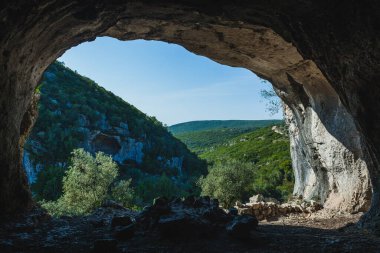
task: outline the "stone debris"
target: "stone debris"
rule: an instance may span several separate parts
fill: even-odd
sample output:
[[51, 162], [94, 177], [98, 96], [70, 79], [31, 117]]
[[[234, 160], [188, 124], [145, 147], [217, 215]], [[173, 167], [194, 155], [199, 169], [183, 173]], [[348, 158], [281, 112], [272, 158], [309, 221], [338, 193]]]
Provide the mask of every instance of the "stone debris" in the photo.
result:
[[216, 199], [212, 199], [208, 197], [194, 197], [190, 196], [182, 200], [178, 198], [173, 200], [169, 200], [165, 198], [159, 198], [154, 201], [153, 205], [145, 208], [136, 218], [136, 222], [140, 229], [148, 231], [157, 229], [162, 236], [175, 236], [198, 237], [211, 236], [219, 232], [226, 231], [231, 235], [238, 237], [248, 237], [251, 230], [256, 228], [258, 224], [257, 219], [252, 215], [244, 215], [244, 219], [238, 218], [237, 210], [230, 210], [228, 213], [219, 207], [219, 203]]
[[[352, 252], [362, 252], [362, 248], [369, 252], [380, 252], [380, 238], [371, 236], [367, 233], [361, 233], [353, 224], [357, 222], [362, 214], [353, 215], [349, 213], [340, 214], [327, 209], [307, 215], [300, 213], [289, 214], [276, 220], [264, 221], [260, 223], [260, 229], [256, 229], [259, 221], [252, 215], [237, 215], [238, 210], [233, 208], [226, 210], [221, 209], [217, 200], [206, 197], [189, 197], [185, 199], [172, 199], [160, 198], [156, 199], [153, 205], [147, 207], [141, 212], [129, 210], [113, 202], [107, 202], [87, 216], [52, 218], [41, 209], [35, 209], [21, 217], [0, 223], [0, 252], [55, 252], [59, 253], [72, 252], [90, 253], [99, 252], [105, 253], [110, 252], [130, 253], [141, 252], [189, 253], [198, 252], [226, 252], [230, 253], [263, 252], [322, 252]], [[299, 205], [304, 206], [300, 200]], [[349, 221], [351, 226], [346, 226]]]
[[280, 204], [280, 202], [272, 198], [266, 198], [259, 194], [250, 198], [248, 203], [242, 204], [241, 202], [237, 202], [235, 207], [238, 211], [238, 214], [242, 215], [246, 214], [255, 216], [259, 220], [265, 220], [294, 213], [312, 213], [322, 209], [322, 205], [315, 201], [295, 200], [291, 201], [287, 203]]
[[121, 226], [128, 226], [132, 224], [133, 223], [133, 219], [131, 217], [127, 216], [116, 216], [112, 218], [111, 225], [112, 227]]
[[255, 229], [258, 225], [258, 221], [255, 216], [249, 215], [240, 215], [242, 216], [237, 216], [227, 225], [226, 229], [228, 234], [236, 238], [245, 238], [249, 237], [251, 231]]

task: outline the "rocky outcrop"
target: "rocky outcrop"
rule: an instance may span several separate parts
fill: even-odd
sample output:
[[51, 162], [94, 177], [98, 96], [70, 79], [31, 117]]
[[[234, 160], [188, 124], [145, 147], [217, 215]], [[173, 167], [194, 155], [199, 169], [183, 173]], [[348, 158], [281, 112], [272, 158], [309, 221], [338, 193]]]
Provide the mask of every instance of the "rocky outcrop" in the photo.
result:
[[144, 142], [131, 137], [127, 122], [120, 122], [118, 127], [111, 127], [106, 119], [102, 118], [98, 124], [99, 129], [93, 130], [88, 129], [86, 138], [83, 142], [82, 147], [88, 151], [94, 153], [98, 152], [102, 152], [112, 156], [113, 160], [122, 165], [129, 161], [133, 161], [135, 163], [140, 164], [143, 162], [144, 154], [143, 147], [144, 149]]
[[223, 1], [217, 4], [197, 1], [131, 1], [65, 1], [32, 2], [23, 0], [1, 8], [0, 67], [1, 80], [0, 95], [1, 120], [0, 125], [0, 161], [2, 165], [0, 173], [0, 204], [7, 207], [1, 212], [10, 212], [27, 208], [30, 198], [21, 166], [20, 128], [23, 116], [28, 110], [34, 89], [47, 66], [67, 49], [82, 42], [92, 40], [98, 36], [111, 36], [122, 40], [141, 39], [161, 40], [182, 45], [191, 51], [227, 65], [243, 67], [272, 82], [289, 109], [289, 118], [293, 146], [292, 150], [297, 181], [295, 193], [308, 199], [319, 198], [325, 207], [355, 211], [367, 209], [372, 188], [371, 208], [363, 220], [370, 225], [380, 221], [380, 124], [379, 76], [380, 60], [379, 36], [380, 6], [376, 1], [347, 2], [337, 1]]
[[[88, 123], [89, 121], [85, 115], [82, 115], [78, 120], [80, 123], [80, 132], [84, 133], [84, 138], [78, 146], [93, 154], [97, 152], [102, 152], [112, 157], [114, 161], [121, 165], [130, 164], [134, 164], [138, 166], [143, 163], [144, 156], [144, 152], [150, 152], [149, 147], [145, 148], [145, 146], [150, 146], [143, 140], [138, 140], [132, 137], [127, 122], [120, 122], [119, 127], [112, 127], [104, 116], [96, 125], [99, 129], [91, 129]], [[28, 143], [29, 151], [25, 150], [23, 156], [23, 164], [29, 183], [34, 183], [36, 179], [38, 172], [42, 170], [44, 166], [35, 159], [31, 159], [31, 153], [35, 156], [44, 154], [44, 153], [49, 151], [49, 147], [44, 147], [37, 141], [28, 138]], [[166, 168], [176, 170], [179, 175], [182, 175], [183, 165], [183, 157], [177, 157], [175, 156], [167, 158], [159, 155], [156, 160], [161, 164], [162, 168]]]
[[38, 172], [41, 168], [53, 166], [63, 168], [67, 167], [72, 149], [81, 148], [92, 153], [102, 152], [112, 157], [123, 169], [127, 167], [140, 169], [151, 174], [160, 174], [164, 171], [172, 175], [182, 175], [183, 170], [188, 175], [205, 169], [206, 164], [199, 164], [200, 160], [191, 153], [183, 143], [173, 137], [163, 125], [155, 119], [146, 115], [120, 98], [102, 88], [92, 81], [65, 67], [63, 63], [55, 62], [47, 70], [36, 92], [40, 97], [39, 111], [39, 117], [24, 147], [24, 153], [23, 164], [30, 182], [34, 181]]

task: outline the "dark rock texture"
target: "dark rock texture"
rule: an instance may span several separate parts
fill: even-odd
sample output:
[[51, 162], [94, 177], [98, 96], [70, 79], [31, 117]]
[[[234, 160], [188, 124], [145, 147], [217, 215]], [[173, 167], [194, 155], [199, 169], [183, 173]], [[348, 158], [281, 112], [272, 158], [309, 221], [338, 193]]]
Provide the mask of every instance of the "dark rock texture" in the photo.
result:
[[31, 207], [32, 202], [21, 163], [22, 143], [30, 120], [23, 120], [28, 113], [33, 96], [33, 91], [46, 67], [68, 49], [82, 42], [92, 40], [98, 36], [109, 36], [124, 40], [140, 39], [159, 40], [180, 44], [191, 51], [226, 65], [244, 67], [271, 81], [288, 108], [286, 114], [290, 126], [296, 181], [295, 194], [323, 202], [327, 208], [356, 212], [367, 209], [372, 198], [370, 208], [363, 220], [366, 225], [373, 226], [380, 218], [380, 150], [380, 88], [378, 84], [380, 80], [380, 9], [378, 1], [371, 0], [344, 2], [336, 0], [322, 1], [291, 0], [223, 1], [151, 1], [93, 0], [73, 1], [53, 0], [38, 1], [16, 0], [1, 3], [0, 10], [0, 141], [0, 204], [2, 213], [20, 212]]
[[[82, 252], [120, 252], [131, 253], [140, 252], [191, 253], [195, 252], [208, 253], [227, 252], [225, 253], [256, 252], [262, 253], [303, 252], [317, 253], [324, 252], [380, 252], [380, 238], [361, 231], [340, 227], [351, 219], [342, 221], [340, 215], [335, 214], [334, 218], [321, 219], [312, 226], [304, 226], [308, 223], [284, 226], [284, 220], [277, 223], [262, 223], [257, 226], [257, 220], [251, 216], [241, 216], [229, 215], [216, 208], [212, 200], [202, 198], [195, 201], [166, 201], [166, 204], [150, 206], [140, 214], [115, 205], [106, 205], [96, 210], [89, 216], [52, 218], [39, 209], [35, 209], [27, 214], [17, 218], [0, 224], [0, 252]], [[112, 222], [115, 217], [127, 217], [137, 221], [131, 224], [112, 227]], [[160, 222], [169, 225], [162, 229]], [[302, 217], [294, 217], [298, 221], [303, 221]], [[333, 226], [340, 222], [341, 226]], [[332, 224], [333, 228], [325, 225]], [[187, 217], [182, 219], [176, 217]]]
[[256, 228], [258, 224], [258, 220], [253, 216], [249, 215], [244, 215], [240, 216], [236, 216], [226, 227], [228, 234], [236, 238], [249, 238], [250, 232]]
[[[201, 197], [197, 198], [193, 197], [188, 197], [183, 200], [179, 199], [178, 198], [170, 201], [165, 198], [160, 198], [156, 199], [153, 205], [148, 207], [136, 217], [137, 223], [142, 230], [147, 230], [149, 231], [156, 230], [165, 238], [181, 237], [190, 238], [199, 238], [212, 236], [221, 231], [224, 231], [226, 226], [238, 215], [228, 214], [219, 208], [219, 204], [217, 200], [206, 197]], [[249, 237], [249, 231], [243, 231], [242, 233]]]

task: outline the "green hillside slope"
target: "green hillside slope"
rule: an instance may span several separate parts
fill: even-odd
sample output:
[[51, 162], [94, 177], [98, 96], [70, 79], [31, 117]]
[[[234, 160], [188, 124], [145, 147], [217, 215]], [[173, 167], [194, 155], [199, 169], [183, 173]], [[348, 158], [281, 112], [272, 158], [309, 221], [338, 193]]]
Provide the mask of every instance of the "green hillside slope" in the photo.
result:
[[290, 155], [289, 138], [286, 134], [286, 130], [283, 125], [277, 125], [276, 127], [282, 134], [276, 132], [270, 127], [261, 128], [238, 136], [229, 140], [223, 144], [217, 146], [213, 149], [201, 154], [200, 157], [206, 159], [212, 164], [219, 161], [235, 160], [241, 162], [250, 164], [253, 171], [253, 175], [252, 186], [250, 191], [250, 195], [260, 193], [264, 195], [274, 197], [278, 199], [285, 199], [292, 193], [294, 181]]
[[243, 130], [247, 129], [251, 129], [263, 127], [274, 124], [282, 122], [281, 120], [204, 120], [202, 121], [193, 121], [176, 124], [169, 127], [169, 131], [175, 135], [192, 132], [197, 131], [213, 130], [217, 129], [228, 128], [234, 128]]
[[[41, 84], [36, 91], [40, 93], [39, 110], [39, 115], [34, 127], [25, 145], [24, 159], [23, 163], [31, 182], [37, 181], [34, 185], [35, 192], [42, 194], [41, 198], [56, 199], [60, 192], [59, 188], [55, 194], [44, 194], [45, 188], [61, 182], [63, 171], [67, 168], [70, 154], [75, 148], [83, 148], [93, 154], [101, 151], [111, 156], [118, 164], [122, 176], [127, 178], [132, 177], [134, 186], [139, 187], [139, 183], [147, 185], [152, 184], [164, 173], [172, 179], [178, 185], [190, 183], [191, 180], [206, 172], [206, 163], [200, 159], [187, 148], [185, 144], [173, 137], [161, 123], [153, 117], [148, 116], [86, 77], [82, 76], [66, 67], [62, 63], [56, 62], [49, 67], [45, 73]], [[52, 180], [56, 176], [61, 178]]]
[[178, 124], [169, 127], [169, 131], [171, 131], [175, 137], [179, 139], [186, 144], [189, 149], [198, 154], [201, 154], [211, 150], [215, 147], [222, 144], [239, 135], [250, 132], [256, 129], [282, 122], [281, 120], [212, 120], [208, 121], [195, 121]]

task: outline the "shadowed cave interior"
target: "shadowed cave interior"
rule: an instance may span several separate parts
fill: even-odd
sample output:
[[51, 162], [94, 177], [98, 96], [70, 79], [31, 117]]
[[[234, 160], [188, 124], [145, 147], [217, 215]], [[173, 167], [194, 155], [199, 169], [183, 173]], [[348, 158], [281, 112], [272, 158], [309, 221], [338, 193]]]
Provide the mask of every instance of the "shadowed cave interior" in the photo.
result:
[[[292, 160], [295, 177], [294, 194], [307, 199], [318, 199], [327, 210], [340, 211], [351, 213], [366, 212], [353, 230], [368, 229], [376, 234], [379, 230], [380, 219], [379, 166], [378, 162], [380, 138], [378, 87], [380, 62], [379, 35], [379, 5], [371, 1], [356, 3], [341, 3], [337, 1], [288, 1], [222, 2], [218, 4], [206, 4], [199, 1], [166, 1], [158, 3], [147, 1], [124, 2], [86, 1], [78, 2], [50, 1], [40, 2], [18, 1], [1, 7], [0, 13], [3, 18], [1, 25], [1, 81], [0, 161], [2, 165], [0, 181], [0, 203], [2, 214], [6, 215], [24, 212], [33, 209], [33, 203], [21, 162], [23, 145], [36, 117], [36, 100], [33, 93], [45, 69], [69, 48], [100, 36], [108, 36], [122, 40], [144, 39], [164, 41], [181, 45], [190, 51], [226, 65], [244, 67], [272, 83], [278, 95], [285, 104], [285, 120], [289, 127]], [[326, 248], [342, 247], [342, 240], [336, 244], [325, 241], [316, 243], [316, 248], [323, 244]], [[372, 250], [376, 250], [374, 241], [367, 242]], [[250, 247], [249, 243], [238, 250]]]

